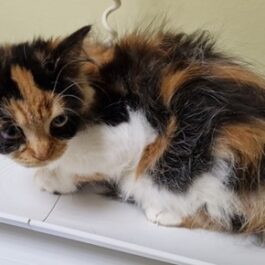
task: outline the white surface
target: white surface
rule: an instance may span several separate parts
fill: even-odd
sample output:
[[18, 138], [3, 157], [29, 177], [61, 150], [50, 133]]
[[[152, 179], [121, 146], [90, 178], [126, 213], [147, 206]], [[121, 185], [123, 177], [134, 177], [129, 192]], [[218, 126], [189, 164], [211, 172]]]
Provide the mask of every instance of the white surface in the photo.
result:
[[[107, 200], [99, 196], [87, 193], [84, 191], [78, 194], [62, 197], [47, 220], [48, 223], [54, 224], [99, 235], [153, 249], [202, 261], [215, 264], [229, 264], [248, 265], [252, 264], [259, 265], [265, 265], [265, 250], [254, 246], [250, 239], [237, 236], [231, 236], [198, 230], [192, 231], [186, 229], [161, 227], [146, 221], [144, 214], [135, 206], [111, 200]], [[199, 264], [195, 262], [190, 261], [190, 264]], [[174, 260], [181, 260], [178, 256]]]
[[2, 156], [0, 156], [0, 212], [7, 214], [30, 218], [38, 220], [43, 220], [47, 215], [52, 208], [56, 201], [58, 196], [53, 195], [40, 191], [34, 184], [33, 178], [34, 170], [18, 166]]
[[68, 240], [64, 240], [59, 238], [17, 228], [12, 227], [5, 225], [0, 225], [0, 264], [3, 265], [107, 265], [162, 265], [166, 264], [131, 255], [124, 254], [78, 242]]
[[265, 265], [265, 249], [254, 246], [249, 238], [224, 235], [203, 231], [190, 231], [185, 229], [160, 227], [147, 222], [141, 210], [134, 206], [105, 198], [92, 194], [85, 190], [77, 194], [60, 197], [54, 208], [54, 204], [59, 197], [41, 192], [33, 185], [32, 176], [32, 171], [15, 166], [10, 167], [6, 161], [0, 159], [0, 222], [24, 226], [28, 228], [105, 247], [121, 251], [140, 255], [178, 264], [205, 264], [248, 265], [252, 264], [259, 265]]
[[83, 231], [55, 225], [47, 223], [43, 223], [36, 221], [30, 221], [29, 228], [36, 231], [46, 233], [53, 235], [86, 243], [101, 247], [139, 256], [159, 261], [167, 262], [171, 264], [186, 265], [196, 264], [197, 265], [211, 265], [208, 263], [202, 262], [174, 254], [172, 254], [143, 246], [125, 242], [126, 241], [121, 241], [107, 237], [101, 236]]

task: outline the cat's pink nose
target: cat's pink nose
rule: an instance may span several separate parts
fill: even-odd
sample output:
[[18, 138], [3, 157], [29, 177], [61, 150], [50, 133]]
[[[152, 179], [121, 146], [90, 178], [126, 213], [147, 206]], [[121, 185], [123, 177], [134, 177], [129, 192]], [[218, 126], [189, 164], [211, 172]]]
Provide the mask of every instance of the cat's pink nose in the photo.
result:
[[34, 158], [42, 162], [48, 160], [49, 160], [50, 156], [51, 158], [52, 152], [52, 148], [46, 148], [48, 149], [43, 149], [38, 151], [38, 152], [35, 151], [32, 155]]
[[34, 154], [33, 157], [38, 160], [43, 162], [44, 161], [48, 160], [50, 156], [49, 154], [36, 154], [38, 155]]
[[49, 160], [53, 152], [54, 148], [50, 140], [45, 138], [36, 137], [36, 139], [31, 139], [30, 146], [31, 153], [32, 157], [41, 162]]

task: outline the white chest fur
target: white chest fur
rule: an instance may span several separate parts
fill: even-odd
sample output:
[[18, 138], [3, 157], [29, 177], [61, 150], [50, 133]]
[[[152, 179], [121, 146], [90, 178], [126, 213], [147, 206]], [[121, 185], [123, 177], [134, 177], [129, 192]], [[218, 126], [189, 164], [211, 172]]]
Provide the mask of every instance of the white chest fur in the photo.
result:
[[183, 217], [194, 214], [201, 207], [207, 204], [209, 213], [212, 217], [226, 221], [237, 207], [237, 202], [232, 192], [225, 187], [224, 182], [229, 174], [230, 170], [223, 161], [219, 161], [211, 171], [199, 177], [193, 184], [186, 193], [173, 193], [162, 187], [158, 187], [153, 181], [151, 176], [144, 175], [137, 179], [135, 174], [137, 166], [142, 156], [144, 148], [149, 144], [154, 141], [157, 135], [144, 116], [141, 112], [130, 112], [130, 121], [116, 126], [98, 125], [89, 127], [71, 140], [65, 153], [62, 157], [47, 168], [37, 172], [36, 179], [38, 185], [48, 191], [53, 192], [68, 193], [76, 190], [75, 176], [82, 176], [88, 180], [96, 174], [100, 174], [105, 176], [118, 182], [124, 197], [133, 196], [137, 204], [141, 206], [145, 212], [149, 220], [164, 225], [179, 225]]
[[54, 167], [60, 167], [64, 172], [86, 176], [92, 175], [98, 173], [106, 175], [113, 178], [118, 178], [122, 175], [134, 171], [140, 159], [145, 146], [154, 141], [156, 134], [154, 130], [150, 125], [142, 113], [138, 112], [130, 112], [130, 121], [116, 126], [99, 125], [87, 127], [87, 129], [81, 132], [69, 142], [69, 145], [63, 157], [51, 166]]

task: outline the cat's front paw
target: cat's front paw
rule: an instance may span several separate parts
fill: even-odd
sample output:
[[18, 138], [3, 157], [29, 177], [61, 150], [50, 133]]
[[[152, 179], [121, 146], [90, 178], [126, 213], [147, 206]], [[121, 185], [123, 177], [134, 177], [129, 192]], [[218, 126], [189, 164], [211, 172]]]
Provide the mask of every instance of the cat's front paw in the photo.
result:
[[44, 169], [39, 169], [36, 173], [34, 178], [37, 185], [38, 186], [43, 190], [56, 194], [61, 194], [72, 193], [76, 191], [77, 187], [74, 182], [74, 178], [69, 176], [59, 175], [55, 170], [51, 170], [43, 168]]
[[165, 209], [147, 208], [146, 210], [145, 208], [145, 212], [147, 219], [153, 223], [158, 224], [164, 226], [180, 226], [182, 222], [182, 219], [178, 214]]

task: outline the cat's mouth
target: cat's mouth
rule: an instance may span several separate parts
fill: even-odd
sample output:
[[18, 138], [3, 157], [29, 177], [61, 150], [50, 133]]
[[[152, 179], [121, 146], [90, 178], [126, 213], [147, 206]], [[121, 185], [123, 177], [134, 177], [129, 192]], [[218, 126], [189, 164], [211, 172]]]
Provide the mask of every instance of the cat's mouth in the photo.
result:
[[58, 145], [56, 150], [55, 150], [46, 156], [44, 157], [37, 157], [34, 155], [32, 155], [28, 150], [30, 149], [25, 149], [24, 152], [17, 153], [12, 156], [13, 160], [24, 167], [29, 168], [39, 168], [44, 167], [59, 159], [63, 154], [65, 150], [66, 146], [66, 144], [61, 144], [60, 146]]
[[60, 157], [56, 158], [52, 157], [48, 158], [45, 160], [40, 160], [32, 158], [33, 159], [27, 159], [20, 157], [14, 158], [13, 156], [13, 160], [18, 164], [24, 167], [29, 168], [39, 168], [44, 167], [48, 165], [54, 161]]

